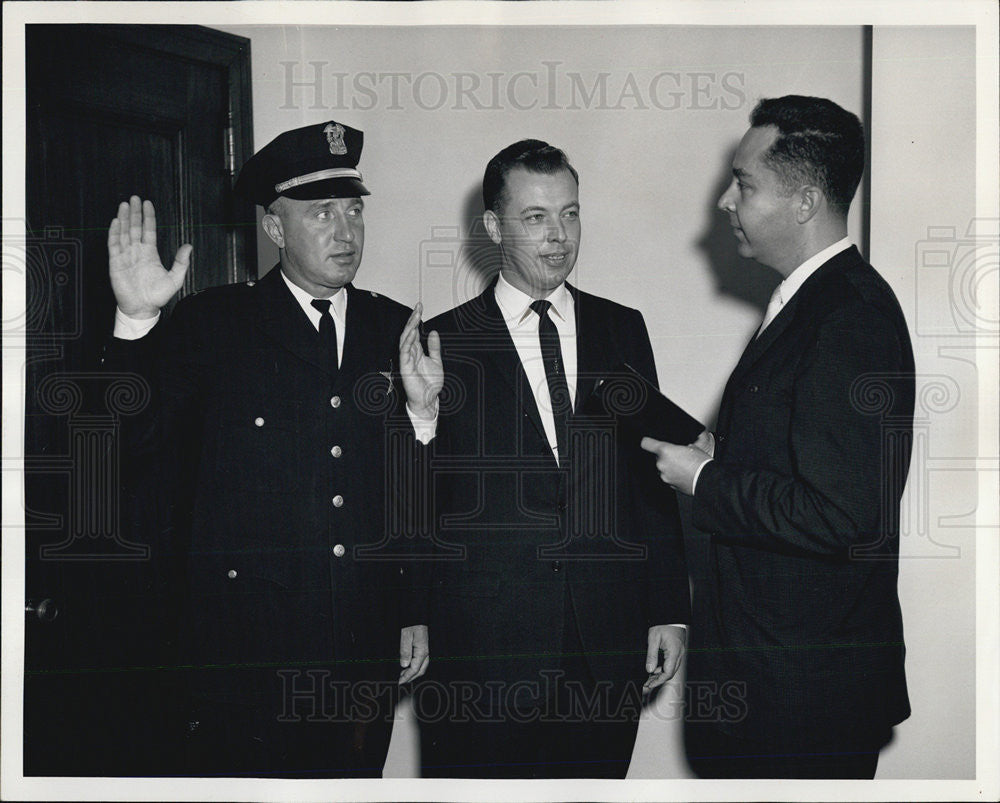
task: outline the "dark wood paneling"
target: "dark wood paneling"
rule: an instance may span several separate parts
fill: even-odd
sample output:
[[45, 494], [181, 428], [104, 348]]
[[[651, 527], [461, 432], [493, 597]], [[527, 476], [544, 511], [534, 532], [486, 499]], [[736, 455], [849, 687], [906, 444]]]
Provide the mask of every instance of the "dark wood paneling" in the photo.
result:
[[184, 292], [256, 276], [255, 214], [250, 203], [234, 204], [226, 128], [231, 124], [237, 166], [252, 152], [248, 40], [207, 29], [182, 26], [30, 26], [26, 30], [27, 92], [28, 363], [26, 370], [26, 591], [33, 608], [46, 599], [59, 610], [54, 619], [29, 611], [25, 636], [25, 773], [80, 776], [171, 773], [183, 743], [184, 714], [172, 693], [181, 674], [174, 648], [177, 544], [174, 539], [161, 465], [125, 460], [118, 445], [113, 383], [124, 379], [101, 374], [97, 356], [113, 328], [114, 302], [107, 276], [107, 228], [120, 202], [135, 193], [156, 203], [160, 257], [168, 266], [182, 241], [194, 244], [194, 257]]

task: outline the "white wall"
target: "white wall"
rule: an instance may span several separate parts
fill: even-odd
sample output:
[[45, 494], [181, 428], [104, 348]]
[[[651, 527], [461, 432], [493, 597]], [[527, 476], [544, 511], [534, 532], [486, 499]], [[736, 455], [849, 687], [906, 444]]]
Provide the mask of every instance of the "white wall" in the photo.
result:
[[973, 777], [975, 768], [975, 583], [977, 491], [976, 472], [987, 467], [976, 459], [996, 457], [996, 451], [980, 453], [976, 349], [995, 339], [996, 326], [981, 318], [989, 285], [974, 287], [983, 266], [975, 238], [966, 234], [975, 214], [976, 181], [975, 31], [970, 28], [875, 27], [873, 34], [872, 83], [872, 160], [871, 260], [895, 288], [911, 328], [918, 375], [917, 438], [904, 510], [904, 531], [901, 543], [900, 594], [904, 615], [908, 682], [913, 712], [881, 759], [880, 777], [947, 778]]
[[[747, 115], [758, 97], [792, 93], [824, 95], [859, 113], [862, 108], [862, 28], [546, 27], [430, 28], [229, 26], [220, 28], [252, 39], [255, 144], [259, 148], [285, 129], [333, 118], [366, 131], [361, 167], [372, 196], [366, 200], [366, 253], [357, 282], [411, 304], [420, 298], [431, 316], [476, 294], [480, 286], [454, 238], [467, 236], [472, 216], [481, 213], [479, 194], [485, 164], [499, 149], [524, 136], [545, 139], [565, 149], [581, 175], [583, 242], [573, 281], [585, 289], [639, 308], [647, 318], [663, 387], [697, 416], [713, 415], [722, 386], [761, 314], [753, 306], [719, 289], [719, 271], [727, 288], [748, 293], [763, 308], [770, 293], [770, 275], [751, 261], [739, 261], [724, 215], [713, 210], [734, 149], [747, 125]], [[474, 96], [488, 109], [479, 109], [455, 90], [461, 72], [482, 81]], [[575, 79], [588, 91], [606, 74], [606, 101], [572, 92]], [[315, 83], [313, 62], [321, 62], [319, 87], [288, 88], [289, 80]], [[277, 252], [268, 246], [261, 253], [261, 271], [275, 263]], [[390, 73], [403, 73], [394, 103]], [[852, 216], [852, 234], [861, 236], [857, 215]], [[428, 265], [449, 260], [458, 268]], [[436, 230], [444, 242], [431, 245]]]
[[[357, 282], [411, 305], [420, 299], [431, 316], [477, 293], [482, 284], [464, 241], [481, 206], [479, 191], [484, 164], [503, 146], [527, 136], [545, 139], [565, 149], [581, 175], [583, 245], [573, 281], [582, 288], [638, 308], [646, 315], [664, 392], [709, 423], [729, 373], [756, 325], [777, 276], [736, 255], [729, 227], [713, 206], [729, 175], [729, 160], [756, 98], [790, 93], [823, 95], [860, 114], [864, 108], [863, 31], [860, 27], [713, 28], [685, 27], [442, 28], [225, 26], [252, 41], [255, 144], [259, 148], [283, 130], [333, 118], [367, 132], [361, 167], [369, 190], [365, 257]], [[919, 43], [878, 33], [873, 154], [873, 260], [894, 287], [912, 324], [914, 320], [914, 247], [929, 223], [965, 226], [971, 211], [971, 82], [966, 39], [928, 29]], [[901, 582], [915, 713], [886, 754], [879, 777], [914, 778], [968, 777], [972, 729], [973, 613], [972, 547], [969, 535], [957, 560], [903, 560]], [[685, 777], [688, 772], [683, 756], [674, 685], [642, 722], [630, 777]], [[919, 524], [975, 506], [961, 475], [953, 473], [946, 488], [932, 479]], [[404, 776], [416, 770], [413, 723], [404, 709], [394, 735], [387, 775]], [[949, 82], [923, 75], [931, 63], [914, 63], [912, 53], [933, 53]], [[897, 147], [913, 122], [931, 141], [909, 151]], [[938, 439], [967, 456], [965, 433], [955, 430]], [[914, 76], [933, 103], [927, 109], [912, 109]], [[867, 199], [858, 197], [851, 216], [850, 234], [862, 243], [860, 209]], [[261, 271], [276, 261], [276, 250], [262, 248]], [[581, 98], [603, 79], [607, 97]], [[480, 80], [470, 97], [458, 90]], [[289, 78], [313, 86], [288, 87]], [[948, 125], [931, 130], [942, 116]], [[704, 545], [691, 542], [693, 556]]]

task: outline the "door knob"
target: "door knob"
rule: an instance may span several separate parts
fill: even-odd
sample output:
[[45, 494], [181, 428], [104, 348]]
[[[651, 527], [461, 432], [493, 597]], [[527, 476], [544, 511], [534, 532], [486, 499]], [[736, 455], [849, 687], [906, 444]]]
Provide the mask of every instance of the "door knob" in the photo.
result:
[[34, 600], [28, 600], [25, 605], [25, 611], [27, 615], [35, 614], [38, 619], [42, 621], [51, 621], [55, 619], [58, 614], [58, 607], [53, 600], [47, 598], [36, 603]]

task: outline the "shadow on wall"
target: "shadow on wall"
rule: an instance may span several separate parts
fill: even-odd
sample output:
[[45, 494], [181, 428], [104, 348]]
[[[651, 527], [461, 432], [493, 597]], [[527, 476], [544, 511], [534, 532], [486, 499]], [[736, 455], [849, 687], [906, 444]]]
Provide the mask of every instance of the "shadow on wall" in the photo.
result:
[[719, 175], [712, 198], [712, 204], [707, 213], [708, 217], [705, 231], [697, 244], [705, 253], [710, 268], [714, 276], [717, 294], [732, 297], [757, 309], [762, 319], [773, 290], [781, 282], [781, 276], [774, 270], [751, 259], [740, 257], [737, 251], [736, 242], [727, 213], [719, 210], [716, 204], [732, 180], [731, 170], [728, 166], [735, 151], [734, 146], [723, 163], [726, 167]]
[[463, 208], [463, 221], [468, 227], [464, 233], [461, 251], [461, 263], [467, 268], [465, 281], [469, 284], [467, 298], [474, 297], [484, 290], [500, 271], [501, 265], [500, 249], [489, 237], [483, 221], [484, 208], [481, 185], [477, 183], [468, 190]]
[[[730, 169], [726, 167], [720, 172], [711, 195], [712, 202], [706, 211], [706, 227], [697, 244], [705, 253], [709, 267], [714, 276], [717, 294], [734, 298], [755, 308], [762, 318], [773, 290], [781, 280], [781, 276], [774, 270], [750, 259], [740, 257], [736, 248], [736, 241], [726, 214], [716, 208], [716, 203], [731, 181]], [[480, 294], [497, 274], [501, 266], [499, 250], [489, 237], [482, 220], [484, 209], [479, 184], [469, 187], [464, 203], [462, 219], [467, 228], [463, 231], [460, 262], [466, 269], [461, 280], [467, 286], [454, 288], [456, 304]], [[728, 165], [731, 161], [735, 146], [722, 164]]]

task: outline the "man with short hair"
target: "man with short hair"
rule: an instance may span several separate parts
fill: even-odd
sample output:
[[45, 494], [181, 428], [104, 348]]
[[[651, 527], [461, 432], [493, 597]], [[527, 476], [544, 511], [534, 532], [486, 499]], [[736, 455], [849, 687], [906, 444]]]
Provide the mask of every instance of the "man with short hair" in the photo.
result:
[[598, 384], [627, 362], [654, 384], [657, 372], [641, 313], [576, 289], [566, 282], [577, 260], [581, 230], [577, 173], [562, 151], [538, 140], [522, 140], [504, 149], [488, 163], [483, 183], [485, 231], [500, 250], [500, 276], [480, 295], [428, 323], [439, 332], [449, 391], [443, 395], [431, 463], [439, 561], [434, 564], [429, 620], [435, 641], [435, 670], [413, 696], [421, 721], [424, 776], [487, 777], [625, 777], [645, 692], [671, 678], [681, 662], [689, 613], [688, 586], [676, 501], [672, 493], [664, 497], [637, 439], [624, 437], [614, 410], [601, 417], [581, 417]]
[[401, 534], [386, 532], [386, 509], [402, 491], [389, 479], [408, 472], [390, 462], [396, 453], [416, 455], [432, 431], [442, 374], [434, 336], [425, 355], [418, 341], [419, 312], [352, 285], [364, 247], [363, 197], [369, 194], [358, 168], [363, 132], [331, 121], [284, 132], [246, 162], [235, 188], [267, 210], [262, 227], [279, 249], [280, 262], [260, 280], [205, 290], [180, 300], [169, 320], [157, 325], [161, 309], [181, 286], [191, 258], [191, 245], [182, 245], [169, 272], [158, 260], [154, 206], [135, 197], [121, 205], [109, 232], [110, 278], [118, 306], [114, 340], [106, 352], [106, 362], [148, 376], [155, 400], [138, 424], [122, 423], [130, 445], [176, 461], [175, 527], [186, 546], [184, 640], [191, 693], [181, 771], [187, 774], [294, 777], [380, 776], [393, 722], [394, 685], [420, 677], [429, 660], [424, 595], [405, 561], [366, 559], [365, 549]]
[[899, 506], [909, 463], [914, 394], [914, 362], [906, 323], [893, 292], [847, 238], [847, 212], [864, 168], [865, 143], [860, 120], [834, 103], [820, 98], [790, 96], [760, 101], [732, 162], [733, 180], [717, 205], [730, 216], [740, 252], [782, 274], [760, 329], [745, 350], [725, 389], [714, 437], [706, 433], [688, 448], [644, 438], [643, 447], [656, 453], [662, 480], [693, 498], [693, 524], [712, 535], [707, 586], [700, 594], [707, 608], [707, 631], [694, 634], [688, 677], [693, 682], [740, 685], [742, 704], [734, 715], [711, 722], [690, 722], [688, 753], [694, 769], [704, 777], [872, 778], [892, 726], [909, 716], [901, 614], [897, 593]]

